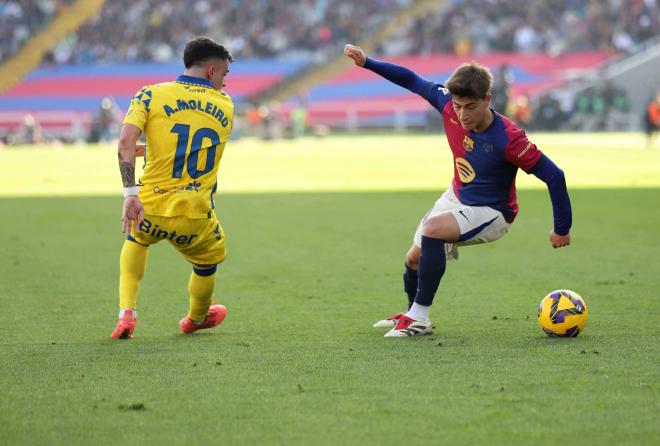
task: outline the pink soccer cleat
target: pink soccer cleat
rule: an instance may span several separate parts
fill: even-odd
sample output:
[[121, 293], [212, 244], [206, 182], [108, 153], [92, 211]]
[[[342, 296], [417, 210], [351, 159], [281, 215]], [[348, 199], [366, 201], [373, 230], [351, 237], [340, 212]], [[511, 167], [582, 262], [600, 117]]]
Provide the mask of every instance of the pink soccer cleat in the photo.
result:
[[184, 333], [189, 334], [201, 329], [206, 329], [215, 327], [222, 323], [226, 316], [228, 310], [223, 305], [215, 304], [210, 306], [206, 317], [200, 324], [196, 324], [187, 316], [182, 319], [179, 323], [180, 328]]
[[111, 339], [132, 339], [137, 319], [136, 320], [137, 313], [132, 309], [125, 309], [122, 316], [118, 318], [117, 324], [114, 330], [111, 335]]

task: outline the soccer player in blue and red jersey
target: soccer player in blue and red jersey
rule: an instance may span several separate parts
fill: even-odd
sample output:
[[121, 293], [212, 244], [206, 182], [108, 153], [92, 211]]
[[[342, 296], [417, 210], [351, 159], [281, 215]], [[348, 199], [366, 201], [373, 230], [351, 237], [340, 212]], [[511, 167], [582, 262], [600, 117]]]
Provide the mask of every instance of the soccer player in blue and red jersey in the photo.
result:
[[424, 335], [433, 332], [428, 313], [446, 267], [446, 261], [457, 258], [457, 246], [485, 243], [494, 241], [506, 234], [518, 211], [515, 184], [515, 178], [519, 168], [536, 176], [547, 184], [553, 206], [554, 227], [549, 236], [553, 249], [570, 245], [570, 230], [572, 223], [572, 212], [563, 172], [528, 139], [524, 131], [509, 119], [490, 108], [492, 76], [488, 69], [474, 62], [460, 66], [444, 85], [426, 80], [407, 68], [367, 57], [361, 48], [350, 44], [345, 46], [344, 53], [357, 65], [373, 71], [386, 79], [423, 97], [442, 114], [446, 135], [454, 158], [454, 178], [451, 186], [437, 201], [421, 221], [415, 235], [413, 244], [407, 254], [404, 276], [404, 288], [408, 296], [409, 310], [405, 313], [398, 313], [373, 325], [377, 328], [390, 328], [385, 337], [400, 337]]

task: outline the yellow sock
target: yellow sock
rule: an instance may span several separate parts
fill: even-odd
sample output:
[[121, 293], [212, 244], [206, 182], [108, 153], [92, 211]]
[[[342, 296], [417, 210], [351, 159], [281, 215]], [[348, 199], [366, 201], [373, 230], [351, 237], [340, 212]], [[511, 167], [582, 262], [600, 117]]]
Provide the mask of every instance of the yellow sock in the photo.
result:
[[201, 321], [205, 319], [208, 313], [208, 310], [211, 304], [215, 283], [215, 274], [206, 275], [202, 276], [197, 274], [193, 271], [190, 277], [188, 286], [189, 296], [189, 310], [188, 317], [194, 321]]
[[137, 295], [140, 283], [145, 271], [147, 258], [148, 248], [144, 246], [134, 242], [126, 240], [122, 248], [120, 256], [119, 302], [120, 310], [126, 308], [136, 309]]

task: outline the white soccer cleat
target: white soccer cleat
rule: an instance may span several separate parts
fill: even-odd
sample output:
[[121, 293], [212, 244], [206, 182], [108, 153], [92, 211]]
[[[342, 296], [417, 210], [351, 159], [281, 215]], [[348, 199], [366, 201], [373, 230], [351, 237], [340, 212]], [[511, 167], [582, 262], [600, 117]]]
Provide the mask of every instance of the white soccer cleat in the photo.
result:
[[432, 324], [429, 319], [423, 320], [415, 320], [409, 317], [404, 314], [398, 318], [396, 326], [386, 333], [383, 337], [407, 337], [428, 335], [432, 334]]
[[395, 327], [399, 318], [405, 314], [401, 312], [395, 314], [391, 316], [386, 319], [380, 320], [373, 324], [372, 327], [375, 328], [386, 328], [391, 329]]

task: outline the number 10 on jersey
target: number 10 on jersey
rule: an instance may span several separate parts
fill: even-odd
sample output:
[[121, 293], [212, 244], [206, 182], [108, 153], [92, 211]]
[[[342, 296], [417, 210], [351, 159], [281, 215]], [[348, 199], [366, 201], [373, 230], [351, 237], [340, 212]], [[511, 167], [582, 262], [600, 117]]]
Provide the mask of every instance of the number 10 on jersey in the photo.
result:
[[[215, 160], [216, 149], [220, 142], [220, 138], [217, 132], [209, 128], [201, 128], [194, 132], [190, 141], [190, 124], [175, 124], [170, 132], [178, 135], [176, 150], [174, 159], [172, 177], [175, 178], [181, 178], [183, 174], [184, 162], [188, 174], [191, 178], [196, 179], [212, 171], [214, 166]], [[198, 170], [198, 160], [199, 152], [205, 139], [209, 139], [211, 143], [207, 150], [207, 154], [206, 163], [203, 170]], [[186, 162], [186, 153], [188, 150], [189, 141], [190, 143], [190, 152]]]

